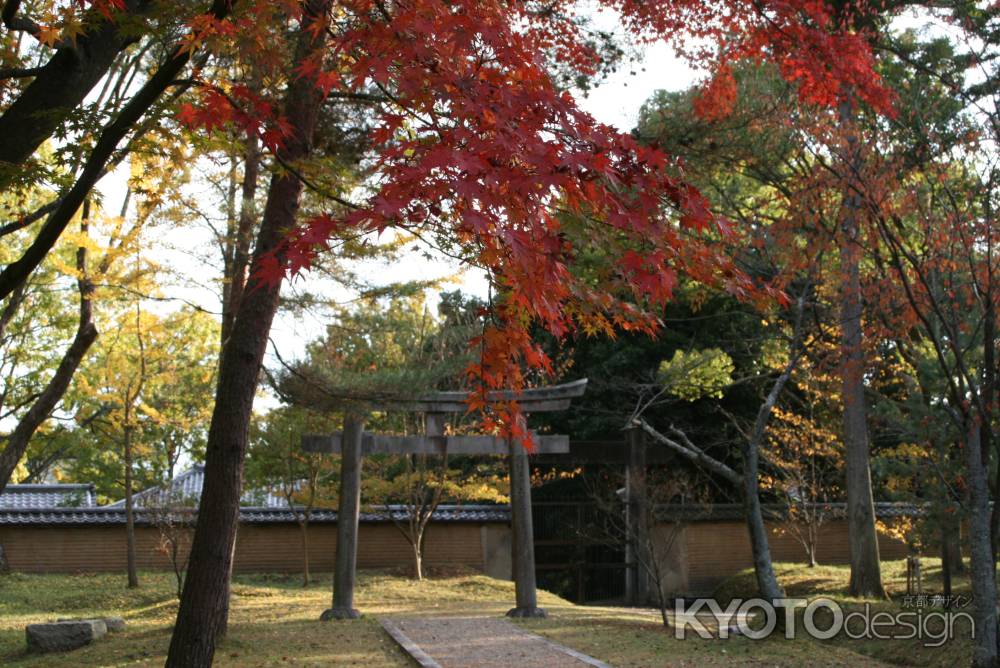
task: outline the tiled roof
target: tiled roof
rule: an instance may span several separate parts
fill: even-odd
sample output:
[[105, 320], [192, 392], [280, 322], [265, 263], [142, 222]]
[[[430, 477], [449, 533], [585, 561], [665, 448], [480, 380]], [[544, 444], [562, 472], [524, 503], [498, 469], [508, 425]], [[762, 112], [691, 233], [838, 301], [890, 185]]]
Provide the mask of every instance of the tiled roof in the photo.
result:
[[[74, 508], [0, 509], [0, 525], [112, 525], [125, 523], [125, 512], [123, 507], [102, 506], [89, 508]], [[440, 505], [432, 518], [439, 522], [510, 522], [510, 508], [504, 505]], [[240, 511], [240, 522], [251, 524], [288, 523], [296, 521], [295, 514], [286, 508], [242, 507]], [[403, 520], [407, 517], [405, 510], [397, 506], [387, 506], [360, 513], [360, 522], [388, 522], [393, 518]], [[310, 522], [315, 523], [335, 523], [338, 517], [335, 510], [318, 509], [311, 512]], [[139, 508], [136, 512], [136, 523], [140, 525], [154, 523], [156, 513]]]
[[[664, 504], [656, 506], [656, 518], [663, 521], [743, 521], [745, 517], [744, 506], [738, 503], [719, 503], [717, 504]], [[883, 519], [920, 516], [926, 511], [920, 504], [893, 502], [875, 502], [876, 518]], [[820, 509], [829, 519], [841, 519], [846, 517], [846, 502], [833, 502], [835, 503], [812, 504], [812, 508]], [[768, 520], [780, 520], [788, 517], [788, 507], [783, 504], [762, 504], [763, 516]]]
[[[194, 506], [198, 503], [204, 482], [204, 465], [196, 465], [174, 477], [168, 488], [154, 487], [136, 493], [133, 497], [136, 507], [166, 505], [170, 502]], [[241, 501], [242, 505], [265, 508], [285, 509], [288, 505], [283, 497], [268, 490], [251, 489], [244, 492]], [[109, 507], [124, 508], [125, 503], [123, 499], [108, 505]]]
[[95, 506], [94, 484], [12, 484], [6, 486], [0, 497], [0, 509], [17, 508], [53, 508], [74, 507], [87, 508]]
[[[125, 505], [123, 500], [104, 506], [94, 506], [94, 485], [12, 485], [7, 488], [16, 490], [7, 504], [1, 503], [8, 494], [0, 495], [0, 525], [112, 525], [125, 523]], [[155, 487], [135, 493], [136, 524], [150, 524], [157, 522], [157, 507], [182, 506], [190, 507], [192, 516], [199, 500], [204, 480], [204, 466], [197, 465], [175, 477], [168, 488]], [[288, 507], [284, 497], [262, 490], [249, 490], [243, 494], [240, 515], [241, 522], [255, 524], [296, 522], [296, 515]], [[510, 511], [507, 505], [442, 505], [435, 512], [432, 520], [442, 522], [510, 522]], [[380, 506], [361, 513], [360, 522], [385, 522], [407, 519], [405, 506]], [[74, 507], [53, 502], [54, 488], [67, 493], [87, 491], [87, 503]], [[314, 509], [309, 520], [316, 523], [336, 523], [337, 511], [330, 509]], [[22, 488], [48, 489], [33, 496]]]

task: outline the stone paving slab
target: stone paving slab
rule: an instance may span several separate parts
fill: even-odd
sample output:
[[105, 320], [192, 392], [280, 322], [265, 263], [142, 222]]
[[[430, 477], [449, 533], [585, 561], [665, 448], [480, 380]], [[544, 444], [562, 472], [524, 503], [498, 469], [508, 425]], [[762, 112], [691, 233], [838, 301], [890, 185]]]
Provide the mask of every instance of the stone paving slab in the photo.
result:
[[379, 619], [381, 625], [422, 668], [508, 668], [514, 665], [523, 668], [612, 668], [605, 663], [537, 635], [529, 633], [504, 619], [485, 617], [454, 617], [410, 618]]

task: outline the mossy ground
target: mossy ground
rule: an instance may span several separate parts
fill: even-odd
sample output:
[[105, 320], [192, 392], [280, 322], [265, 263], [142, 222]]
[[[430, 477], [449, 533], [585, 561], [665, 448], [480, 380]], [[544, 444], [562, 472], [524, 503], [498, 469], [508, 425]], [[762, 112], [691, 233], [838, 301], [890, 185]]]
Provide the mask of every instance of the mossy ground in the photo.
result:
[[[330, 577], [326, 574], [304, 588], [298, 575], [238, 576], [235, 581], [229, 634], [217, 652], [216, 666], [328, 666], [403, 667], [412, 665], [376, 622], [382, 615], [503, 615], [514, 599], [513, 584], [474, 574], [441, 575], [418, 582], [396, 574], [361, 572], [355, 601], [366, 616], [356, 621], [320, 623], [317, 617], [330, 603]], [[0, 664], [17, 666], [101, 666], [162, 666], [176, 612], [173, 580], [168, 573], [142, 573], [140, 589], [126, 590], [123, 574], [38, 575], [12, 574], [0, 576]], [[884, 665], [967, 666], [969, 643], [956, 640], [939, 649], [926, 649], [915, 641], [787, 640], [777, 636], [760, 642], [737, 637], [726, 640], [675, 639], [672, 631], [663, 628], [655, 611], [608, 607], [578, 606], [542, 591], [539, 603], [549, 611], [550, 619], [519, 621], [524, 627], [621, 668], [675, 666], [855, 666]], [[26, 655], [23, 626], [62, 617], [81, 617], [119, 614], [127, 619], [128, 629], [69, 655]], [[847, 571], [846, 567], [805, 567], [779, 563], [778, 572], [791, 596], [828, 596], [853, 607], [863, 603], [846, 596]], [[896, 599], [875, 604], [888, 610], [900, 608], [906, 570], [902, 562], [885, 562], [885, 582]], [[720, 598], [752, 595], [752, 573], [742, 573], [719, 589]], [[925, 561], [925, 588], [937, 592], [940, 571], [937, 564]]]

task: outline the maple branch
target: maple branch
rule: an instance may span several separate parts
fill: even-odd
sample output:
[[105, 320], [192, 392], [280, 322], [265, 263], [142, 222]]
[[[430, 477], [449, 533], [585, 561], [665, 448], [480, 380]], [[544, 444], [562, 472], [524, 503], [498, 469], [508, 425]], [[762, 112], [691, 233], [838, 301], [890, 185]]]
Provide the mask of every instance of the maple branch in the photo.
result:
[[61, 199], [56, 199], [44, 205], [43, 205], [31, 213], [15, 221], [10, 222], [0, 227], [0, 237], [13, 233], [26, 227], [39, 220], [54, 210], [58, 205]]
[[[7, 223], [0, 227], [0, 237], [13, 233], [30, 225], [56, 210], [63, 198], [59, 197], [17, 220]], [[99, 179], [105, 176], [116, 168], [129, 155], [136, 142], [151, 128], [155, 121], [155, 114], [137, 128], [127, 143], [110, 158], [101, 173]], [[170, 106], [168, 105], [185, 91], [180, 90], [165, 101], [165, 106]]]
[[[12, 320], [18, 309], [23, 302], [27, 292], [26, 286], [20, 286], [10, 297], [7, 301], [2, 312], [0, 312], [0, 341], [5, 337], [7, 328]], [[3, 401], [0, 401], [0, 405], [2, 405]]]
[[[899, 241], [889, 231], [884, 216], [878, 215], [876, 219], [881, 235], [889, 247], [894, 267], [903, 285], [908, 302], [928, 333], [937, 358], [942, 369], [947, 370], [952, 368], [947, 361], [943, 348], [938, 336], [934, 335], [935, 329], [926, 313], [920, 307], [909, 278], [906, 274], [905, 267], [901, 259], [901, 255], [906, 256], [918, 275], [922, 277], [922, 272], [913, 264], [914, 260], [902, 249]], [[945, 373], [946, 381], [952, 397], [961, 407], [963, 394], [952, 373]], [[961, 430], [963, 420], [955, 413], [954, 408], [950, 407], [949, 414]], [[936, 306], [936, 301], [932, 299], [932, 303]], [[925, 284], [925, 289], [930, 287]]]
[[272, 156], [280, 166], [301, 181], [306, 188], [345, 207], [350, 209], [359, 210], [363, 208], [362, 206], [345, 199], [335, 194], [330, 192], [309, 179], [299, 170], [293, 166], [281, 156], [277, 153], [272, 152]]
[[[332, 193], [317, 184], [305, 176], [300, 170], [293, 166], [277, 152], [270, 150], [270, 154], [280, 166], [301, 181], [305, 187], [319, 195], [351, 209], [357, 210], [363, 207]], [[171, 85], [195, 86], [209, 89], [224, 97], [235, 110], [244, 112], [238, 102], [224, 89], [214, 84], [194, 79], [176, 79]], [[345, 99], [356, 99], [352, 96], [357, 95], [357, 99], [370, 99], [374, 97], [363, 94], [342, 93]], [[263, 133], [258, 131], [258, 139], [264, 139]]]
[[472, 259], [458, 255], [438, 245], [427, 240], [423, 234], [418, 230], [400, 221], [395, 227], [399, 229], [404, 230], [415, 237], [416, 239], [445, 256], [457, 261], [457, 262], [488, 271], [490, 268], [479, 265]]
[[[81, 244], [76, 253], [77, 285], [79, 296], [79, 321], [74, 339], [64, 353], [54, 374], [10, 435], [0, 457], [0, 494], [8, 483], [17, 465], [23, 456], [33, 435], [55, 409], [65, 394], [72, 378], [87, 352], [98, 336], [98, 331], [92, 320], [92, 299], [94, 288], [87, 270], [87, 248]], [[83, 235], [87, 234], [89, 222], [89, 202], [85, 202], [82, 213], [81, 228]]]
[[220, 316], [221, 312], [210, 310], [190, 300], [180, 297], [165, 297], [145, 292], [126, 285], [103, 283], [94, 283], [95, 287], [123, 292], [139, 298], [145, 300], [163, 303], [179, 303], [184, 305], [195, 311], [214, 316]]
[[377, 103], [384, 103], [392, 101], [389, 97], [376, 95], [369, 93], [343, 92], [341, 91], [331, 91], [325, 95], [328, 99], [343, 100]]

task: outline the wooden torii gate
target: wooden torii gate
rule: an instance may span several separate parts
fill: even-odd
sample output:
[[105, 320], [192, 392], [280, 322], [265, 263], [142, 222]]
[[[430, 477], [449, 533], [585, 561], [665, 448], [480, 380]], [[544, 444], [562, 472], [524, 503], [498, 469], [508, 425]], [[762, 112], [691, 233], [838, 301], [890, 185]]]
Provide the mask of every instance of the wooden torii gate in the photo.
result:
[[[322, 613], [321, 620], [358, 618], [361, 614], [354, 607], [358, 529], [360, 513], [361, 459], [364, 455], [383, 454], [508, 455], [511, 493], [512, 527], [512, 567], [517, 603], [506, 615], [513, 617], [543, 617], [547, 614], [537, 604], [530, 482], [530, 467], [526, 451], [510, 439], [485, 435], [444, 435], [444, 424], [446, 415], [467, 412], [466, 391], [434, 393], [412, 399], [372, 401], [366, 405], [371, 410], [399, 410], [425, 413], [425, 436], [393, 436], [364, 432], [364, 418], [357, 412], [346, 412], [343, 432], [326, 435], [305, 435], [301, 441], [304, 451], [319, 453], [336, 453], [341, 455], [341, 473], [332, 607]], [[514, 392], [491, 392], [489, 401], [517, 400], [524, 414], [567, 410], [573, 399], [582, 396], [586, 390], [587, 378], [569, 383]], [[564, 435], [534, 435], [535, 453], [560, 454], [569, 452], [569, 437]]]

